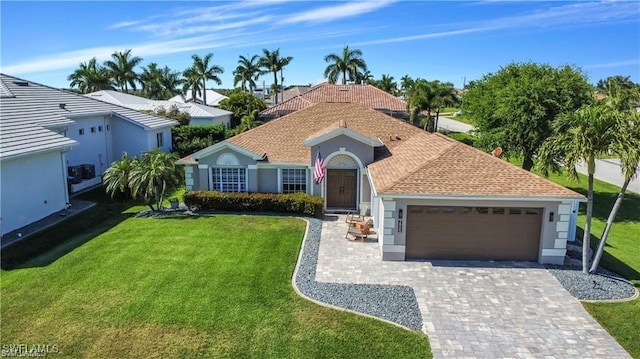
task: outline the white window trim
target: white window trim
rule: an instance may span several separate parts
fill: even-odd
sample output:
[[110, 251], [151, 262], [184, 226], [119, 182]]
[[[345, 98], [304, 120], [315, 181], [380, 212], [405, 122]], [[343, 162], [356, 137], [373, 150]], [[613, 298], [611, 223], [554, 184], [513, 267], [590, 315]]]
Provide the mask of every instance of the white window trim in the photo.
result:
[[[279, 168], [278, 171], [278, 193], [284, 193], [284, 181], [283, 170], [296, 170], [303, 171], [304, 173], [305, 179], [304, 183], [305, 187], [305, 190], [299, 192], [309, 193], [309, 172], [307, 168], [301, 167], [294, 167], [292, 168]], [[291, 193], [297, 193], [295, 192], [288, 192]]]
[[233, 169], [240, 170], [244, 171], [244, 178], [245, 176], [244, 185], [244, 191], [230, 191], [225, 193], [235, 193], [248, 192], [248, 171], [246, 167], [240, 167], [220, 166], [216, 166], [214, 167], [209, 167], [208, 176], [209, 174], [209, 188], [212, 192], [214, 189], [213, 183], [214, 175], [213, 171], [215, 170], [222, 169]]

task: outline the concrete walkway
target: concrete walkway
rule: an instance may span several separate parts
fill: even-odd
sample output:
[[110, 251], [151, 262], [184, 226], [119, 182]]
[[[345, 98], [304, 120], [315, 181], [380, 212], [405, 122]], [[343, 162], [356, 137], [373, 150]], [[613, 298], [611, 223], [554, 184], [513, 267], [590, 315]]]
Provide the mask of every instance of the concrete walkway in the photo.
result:
[[[594, 176], [597, 179], [621, 187], [624, 182], [619, 159], [602, 159], [600, 160], [596, 160], [596, 168]], [[636, 177], [630, 182], [627, 191], [640, 194], [640, 168], [638, 168]], [[581, 163], [576, 166], [576, 170], [580, 173], [587, 175], [587, 167], [585, 163]]]
[[474, 129], [474, 126], [464, 123], [448, 117], [440, 116], [438, 122], [438, 129], [442, 129], [453, 132], [458, 132], [467, 133]]
[[342, 215], [338, 221], [324, 221], [322, 232], [315, 279], [320, 282], [407, 285], [413, 287], [423, 319], [423, 329], [428, 335], [435, 358], [630, 358], [628, 354], [585, 310], [579, 302], [571, 296], [547, 270], [536, 264], [525, 262], [476, 262], [462, 261], [382, 262], [379, 252], [379, 244], [373, 238], [361, 243], [344, 239], [346, 225]]

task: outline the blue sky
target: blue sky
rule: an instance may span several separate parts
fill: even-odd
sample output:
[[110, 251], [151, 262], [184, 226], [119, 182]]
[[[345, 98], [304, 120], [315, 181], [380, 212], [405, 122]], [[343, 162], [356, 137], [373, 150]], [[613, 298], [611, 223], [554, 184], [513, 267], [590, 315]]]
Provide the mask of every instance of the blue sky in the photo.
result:
[[[1, 20], [1, 72], [57, 87], [68, 87], [67, 77], [80, 63], [95, 56], [100, 62], [108, 59], [111, 53], [131, 48], [133, 54], [144, 58], [143, 65], [153, 62], [181, 71], [191, 64], [191, 54], [214, 53], [214, 63], [225, 68], [221, 88], [233, 88], [232, 72], [240, 55], [262, 54], [262, 48], [279, 49], [282, 55], [294, 56], [293, 62], [284, 70], [285, 85], [318, 83], [326, 66], [323, 57], [330, 53], [339, 53], [344, 45], [360, 49], [374, 77], [389, 73], [398, 81], [404, 75], [452, 82], [459, 88], [466, 81], [477, 79], [511, 62], [533, 61], [558, 66], [569, 64], [580, 66], [592, 82], [614, 75], [630, 76], [634, 82], [640, 82], [640, 1], [573, 2], [509, 1], [295, 1], [248, 1], [241, 2], [192, 2], [170, 1], [113, 2], [107, 1], [80, 2], [76, 1], [46, 2], [4, 1], [0, 2]], [[273, 77], [266, 75], [261, 78], [269, 86]]]

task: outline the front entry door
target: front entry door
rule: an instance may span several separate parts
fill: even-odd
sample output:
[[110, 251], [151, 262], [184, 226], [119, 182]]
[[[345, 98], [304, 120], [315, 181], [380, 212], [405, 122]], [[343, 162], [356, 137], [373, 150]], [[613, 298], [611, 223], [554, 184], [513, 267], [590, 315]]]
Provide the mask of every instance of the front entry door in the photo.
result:
[[357, 179], [358, 169], [327, 169], [327, 181], [326, 185], [327, 195], [327, 207], [331, 208], [352, 209], [356, 209]]

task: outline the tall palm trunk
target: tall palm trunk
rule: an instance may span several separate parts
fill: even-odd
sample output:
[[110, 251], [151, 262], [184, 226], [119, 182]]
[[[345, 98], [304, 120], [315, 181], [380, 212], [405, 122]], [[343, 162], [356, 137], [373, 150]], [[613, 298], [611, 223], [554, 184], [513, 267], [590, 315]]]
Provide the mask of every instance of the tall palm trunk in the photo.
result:
[[274, 76], [274, 81], [275, 87], [274, 85], [275, 97], [275, 103], [277, 106], [278, 102], [278, 88], [277, 75], [277, 71], [275, 71], [273, 72]]
[[606, 224], [605, 228], [601, 237], [600, 242], [592, 263], [589, 273], [595, 273], [598, 267], [600, 259], [601, 259], [610, 230], [613, 224], [613, 222], [622, 203], [629, 183], [631, 179], [627, 178], [624, 183], [611, 211]]
[[[203, 105], [207, 106], [206, 95], [206, 79], [203, 79]], [[195, 101], [195, 98], [194, 99]]]
[[344, 71], [343, 69], [343, 73], [342, 84], [345, 85], [346, 85], [346, 77], [347, 73], [346, 68]]
[[593, 187], [595, 168], [595, 158], [587, 158], [588, 166], [588, 191], [587, 200], [586, 219], [583, 237], [583, 251], [582, 255], [583, 273], [588, 273], [589, 267], [590, 234], [593, 208]]

